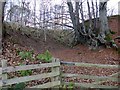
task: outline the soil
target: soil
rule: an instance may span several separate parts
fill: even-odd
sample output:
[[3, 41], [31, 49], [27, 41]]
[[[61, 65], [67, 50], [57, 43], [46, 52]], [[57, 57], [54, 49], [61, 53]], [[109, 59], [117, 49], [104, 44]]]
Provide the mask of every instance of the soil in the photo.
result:
[[[49, 36], [47, 36], [47, 40], [45, 43], [44, 38], [36, 38], [29, 36], [26, 35], [19, 32], [12, 31], [12, 32], [6, 35], [3, 41], [3, 47], [4, 45], [3, 51], [3, 55], [2, 57], [8, 60], [8, 65], [13, 65], [11, 66], [17, 65], [21, 62], [19, 57], [16, 52], [17, 52], [18, 49], [22, 51], [23, 50], [34, 50], [35, 55], [39, 54], [37, 53], [42, 53], [46, 51], [48, 49], [55, 58], [59, 58], [61, 61], [78, 62], [89, 63], [102, 64], [119, 65], [119, 61], [118, 54], [116, 50], [112, 48], [108, 48], [100, 47], [99, 49], [95, 50], [90, 50], [88, 46], [82, 45], [80, 45], [80, 44], [71, 48], [72, 47], [68, 47], [60, 43], [51, 37]], [[99, 70], [95, 68], [89, 68], [75, 67], [71, 67], [65, 66], [64, 68], [63, 66], [63, 71], [66, 72], [82, 74], [93, 75], [104, 76], [111, 75], [114, 73], [118, 72], [118, 70], [114, 69], [99, 69]], [[84, 82], [82, 81], [89, 82], [91, 81], [79, 80], [77, 78], [78, 82]], [[39, 63], [36, 61], [32, 62], [32, 61], [28, 64]], [[65, 78], [65, 81], [73, 81], [75, 80], [68, 79], [66, 80]]]
[[47, 40], [45, 43], [44, 38], [39, 38], [41, 39], [31, 37], [23, 34], [20, 33], [22, 32], [14, 32], [16, 31], [12, 32], [6, 35], [5, 39], [4, 40], [4, 48], [3, 53], [4, 51], [3, 56], [6, 52], [5, 49], [7, 49], [7, 44], [14, 44], [10, 47], [13, 48], [14, 48], [14, 45], [18, 46], [23, 49], [25, 50], [29, 49], [27, 50], [31, 50], [33, 49], [36, 54], [38, 53], [42, 53], [46, 51], [47, 50], [49, 50], [55, 58], [59, 58], [59, 59], [64, 61], [81, 62], [89, 63], [104, 64], [111, 64], [111, 65], [115, 64], [119, 64], [119, 60], [118, 56], [119, 56], [116, 50], [112, 48], [108, 48], [100, 47], [99, 49], [95, 50], [90, 50], [88, 46], [82, 45], [78, 45], [71, 48], [61, 44], [61, 43], [58, 42], [54, 39], [49, 36], [47, 36]]

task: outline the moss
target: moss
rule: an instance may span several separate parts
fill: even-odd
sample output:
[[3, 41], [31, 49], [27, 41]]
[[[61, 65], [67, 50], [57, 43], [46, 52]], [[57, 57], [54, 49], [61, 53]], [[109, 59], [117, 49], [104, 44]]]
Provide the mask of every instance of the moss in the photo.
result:
[[107, 34], [109, 35], [106, 35], [105, 39], [107, 42], [111, 42], [112, 40], [111, 34]]
[[111, 30], [110, 29], [110, 34], [114, 35], [115, 34], [118, 32], [115, 32]]

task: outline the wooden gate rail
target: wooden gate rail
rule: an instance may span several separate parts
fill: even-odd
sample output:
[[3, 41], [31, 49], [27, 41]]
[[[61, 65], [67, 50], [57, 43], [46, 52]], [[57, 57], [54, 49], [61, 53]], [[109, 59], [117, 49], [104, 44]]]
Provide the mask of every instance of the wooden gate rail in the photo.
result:
[[119, 65], [115, 65], [103, 64], [98, 64], [86, 63], [72, 62], [67, 62], [61, 61], [62, 66], [63, 65], [76, 66], [85, 67], [89, 67], [102, 68], [119, 68]]
[[[63, 65], [76, 66], [83, 67], [87, 67], [104, 68], [110, 68], [110, 69], [114, 68], [118, 69], [119, 67], [118, 65], [114, 65], [98, 64], [86, 63], [70, 62], [59, 61], [59, 59], [56, 59], [54, 57], [51, 63], [38, 64], [30, 65], [14, 66], [15, 67], [11, 66], [7, 66], [7, 61], [5, 60], [1, 60], [2, 67], [0, 69], [0, 87], [5, 87], [9, 85], [15, 84], [23, 82], [27, 82], [29, 81], [41, 79], [50, 77], [51, 79], [51, 81], [43, 84], [30, 87], [31, 88], [49, 88], [59, 86], [62, 84], [60, 83], [67, 85], [71, 82], [67, 82], [61, 81], [61, 80], [66, 77], [75, 78], [77, 77], [83, 79], [90, 79], [95, 80], [95, 82], [89, 83], [76, 83], [75, 81], [74, 85], [77, 86], [83, 87], [86, 88], [118, 88], [117, 86], [113, 86], [101, 85], [100, 84], [107, 81], [118, 82], [118, 76], [120, 73], [120, 72], [114, 73], [113, 75], [105, 76], [95, 76], [91, 75], [77, 74], [65, 73], [61, 72], [60, 68], [62, 64]], [[8, 79], [7, 77], [7, 73], [19, 71], [24, 70], [29, 70], [38, 69], [40, 68], [51, 68], [52, 71], [48, 73], [44, 73], [35, 75], [20, 77]]]
[[[62, 74], [62, 78], [68, 77], [71, 78], [76, 78], [87, 79], [91, 79], [95, 81], [96, 82], [88, 83], [79, 83], [73, 82], [75, 86], [77, 86], [85, 88], [118, 88], [118, 86], [114, 86], [110, 85], [112, 86], [104, 85], [99, 85], [102, 83], [107, 81], [118, 82], [118, 76], [120, 73], [119, 71], [118, 73], [112, 74], [114, 75], [106, 76], [97, 76], [91, 75], [77, 74], [63, 73]], [[119, 69], [119, 65], [114, 65], [100, 64], [85, 63], [71, 62], [67, 62], [61, 61], [61, 65], [73, 66], [86, 67], [101, 68], [106, 68], [115, 69]], [[62, 82], [67, 85], [71, 82], [65, 82], [64, 81]]]
[[[2, 67], [0, 69], [1, 70], [0, 73], [2, 75], [0, 75], [2, 79], [0, 81], [0, 86], [3, 87], [5, 86], [19, 83], [24, 82], [35, 80], [37, 80], [50, 77], [51, 79], [52, 77], [52, 79], [60, 76], [60, 70], [54, 71], [53, 70], [61, 68], [60, 67], [60, 61], [59, 61], [54, 58], [53, 57], [53, 61], [55, 62], [42, 64], [26, 65], [18, 66], [12, 67], [14, 66], [8, 66], [7, 68], [6, 64], [7, 66], [7, 61], [5, 60], [0, 61], [2, 62]], [[42, 68], [46, 68], [48, 67], [53, 68], [52, 71], [48, 73], [39, 74], [35, 75], [20, 77], [8, 79], [7, 79], [6, 75], [7, 77], [7, 73], [18, 71], [24, 70], [28, 70]], [[37, 85], [29, 88], [46, 88], [44, 87], [50, 88], [56, 86], [60, 86], [60, 81], [59, 79], [55, 79], [54, 81], [49, 82], [39, 85]]]

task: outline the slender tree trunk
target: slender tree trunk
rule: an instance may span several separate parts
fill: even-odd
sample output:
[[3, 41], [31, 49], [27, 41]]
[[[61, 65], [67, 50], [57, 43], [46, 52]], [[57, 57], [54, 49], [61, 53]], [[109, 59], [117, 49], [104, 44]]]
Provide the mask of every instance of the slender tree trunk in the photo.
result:
[[2, 13], [3, 15], [2, 10], [2, 2], [0, 2], [0, 54], [2, 54]]
[[[10, 0], [10, 10], [13, 6], [13, 4], [12, 0]], [[9, 20], [12, 21], [12, 12], [10, 12]]]
[[87, 1], [88, 8], [89, 20], [89, 27], [88, 34], [90, 35], [92, 31], [92, 17], [90, 7], [88, 0]]
[[[21, 19], [20, 17], [21, 21], [20, 23], [22, 28], [23, 25], [23, 21], [24, 23], [23, 18], [23, 14], [24, 10], [22, 8], [21, 15]], [[20, 6], [24, 8], [24, 4], [25, 4], [24, 0], [20, 1], [23, 3], [20, 4], [22, 5]]]
[[44, 4], [44, 8], [43, 19], [43, 24], [44, 36], [44, 40], [46, 43], [46, 9]]
[[84, 34], [86, 34], [86, 30], [84, 17], [83, 6], [82, 1], [80, 5], [80, 10], [82, 22], [82, 29]]
[[[92, 1], [92, 10], [93, 14], [94, 22], [93, 28], [96, 29], [96, 22], [95, 11], [94, 4], [93, 0]], [[96, 9], [96, 11], [97, 11], [97, 10]]]
[[3, 31], [3, 24], [4, 16], [4, 12], [5, 2], [0, 2], [0, 56], [2, 53], [2, 49], [3, 49], [2, 45], [2, 41]]
[[80, 22], [79, 21], [79, 2], [76, 2], [75, 9], [76, 7], [76, 25], [78, 26]]
[[34, 0], [34, 27], [36, 27], [36, 0]]
[[96, 16], [95, 20], [96, 26], [94, 27], [98, 28], [98, 5], [97, 0], [96, 1]]

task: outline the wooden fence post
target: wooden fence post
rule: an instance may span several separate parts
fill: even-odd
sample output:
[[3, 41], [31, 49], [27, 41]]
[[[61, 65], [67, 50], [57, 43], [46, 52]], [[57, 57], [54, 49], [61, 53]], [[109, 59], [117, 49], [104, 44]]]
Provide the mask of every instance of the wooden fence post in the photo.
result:
[[[3, 71], [2, 72], [2, 88], [4, 88], [4, 90], [7, 90], [7, 86], [4, 86], [5, 82], [6, 84], [5, 80], [7, 80], [7, 73]], [[2, 68], [2, 69], [7, 67], [7, 60], [1, 60]]]
[[[59, 73], [59, 76], [53, 77], [52, 76], [51, 81], [60, 81], [60, 66], [58, 67], [53, 67], [52, 70], [53, 73]], [[56, 62], [60, 63], [59, 59], [54, 58], [53, 57], [52, 62]], [[59, 90], [59, 86], [54, 87], [57, 89], [58, 88]]]

